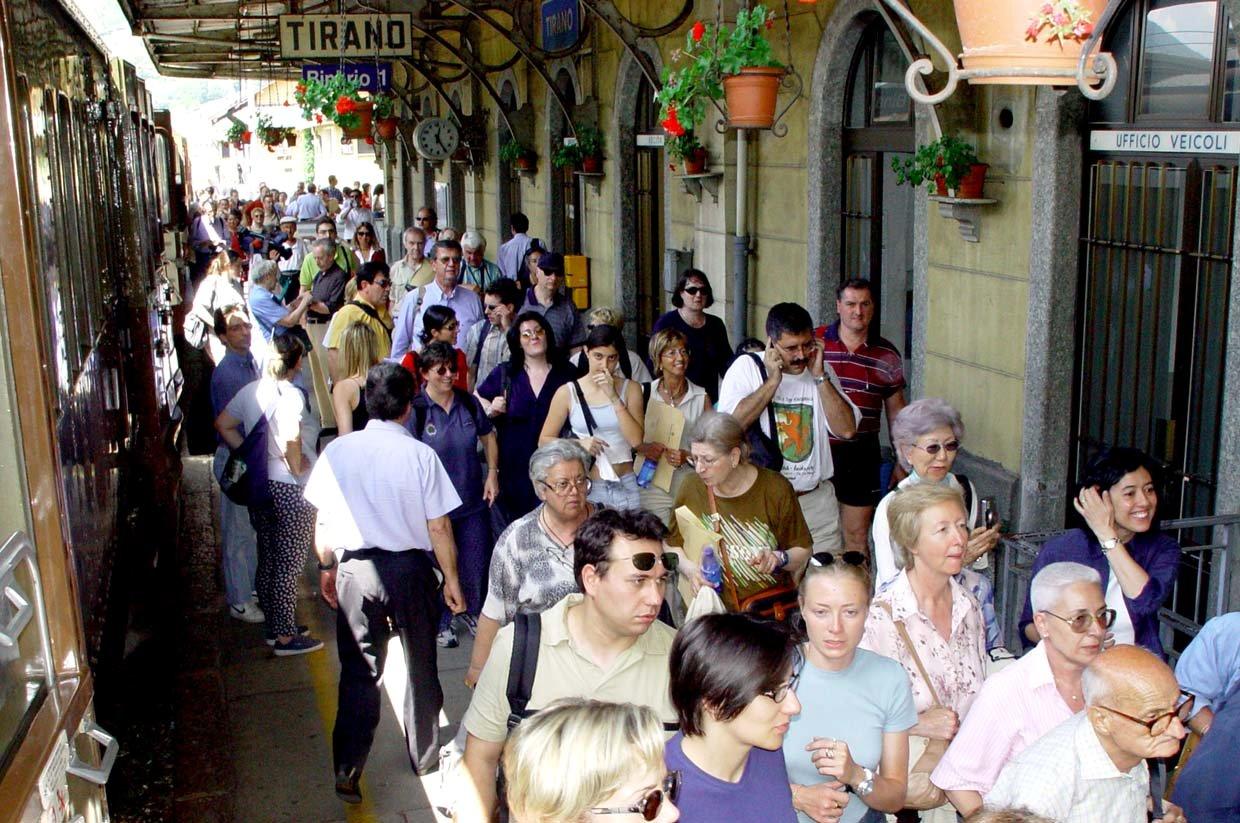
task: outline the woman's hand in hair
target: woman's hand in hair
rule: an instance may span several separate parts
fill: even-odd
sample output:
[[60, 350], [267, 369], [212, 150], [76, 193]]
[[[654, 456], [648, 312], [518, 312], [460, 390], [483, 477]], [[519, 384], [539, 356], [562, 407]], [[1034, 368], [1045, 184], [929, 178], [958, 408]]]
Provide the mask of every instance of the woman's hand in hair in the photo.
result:
[[1117, 537], [1114, 509], [1109, 490], [1100, 490], [1095, 487], [1085, 487], [1073, 501], [1074, 508], [1082, 517], [1090, 529], [1100, 541]]

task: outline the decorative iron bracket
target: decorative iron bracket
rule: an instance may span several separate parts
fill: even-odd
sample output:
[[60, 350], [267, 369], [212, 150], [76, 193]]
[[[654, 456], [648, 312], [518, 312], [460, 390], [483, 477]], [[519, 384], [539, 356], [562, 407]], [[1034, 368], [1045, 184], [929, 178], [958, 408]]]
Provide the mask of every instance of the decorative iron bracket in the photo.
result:
[[[901, 0], [877, 0], [914, 30], [948, 67], [946, 84], [937, 93], [923, 92], [916, 81], [919, 74], [927, 78], [937, 70], [929, 55], [921, 54], [911, 64], [905, 73], [905, 86], [911, 98], [920, 103], [932, 105], [942, 102], [952, 95], [960, 81], [976, 78], [1032, 77], [1059, 78], [1074, 78], [1078, 88], [1088, 100], [1101, 100], [1111, 92], [1117, 81], [1117, 65], [1113, 55], [1105, 52], [1092, 53], [1099, 45], [1105, 29], [1124, 0], [1110, 0], [1095, 28], [1083, 47], [1076, 69], [1026, 68], [1019, 67], [1001, 68], [965, 69], [961, 67], [957, 58]], [[1092, 54], [1092, 67], [1087, 69]]]
[[803, 93], [803, 82], [795, 67], [790, 64], [780, 82], [780, 90], [792, 92], [792, 97], [777, 113], [771, 126], [763, 128], [748, 126], [736, 126], [731, 123], [726, 111], [716, 99], [711, 101], [721, 116], [715, 123], [715, 129], [718, 134], [725, 134], [732, 129], [769, 130], [775, 138], [785, 137], [789, 131], [787, 123], [783, 122], [783, 118]]
[[681, 9], [671, 21], [661, 26], [652, 28], [638, 26], [626, 18], [617, 8], [612, 0], [581, 0], [582, 4], [606, 26], [617, 38], [642, 70], [654, 90], [661, 90], [661, 79], [648, 55], [638, 45], [638, 39], [659, 37], [676, 30], [693, 14], [694, 0], [686, 0]]

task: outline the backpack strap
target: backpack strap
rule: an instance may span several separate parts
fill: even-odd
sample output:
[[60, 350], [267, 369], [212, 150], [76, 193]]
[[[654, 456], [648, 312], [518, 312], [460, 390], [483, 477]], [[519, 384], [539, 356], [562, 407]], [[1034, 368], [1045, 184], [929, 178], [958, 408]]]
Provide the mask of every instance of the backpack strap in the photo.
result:
[[584, 394], [577, 380], [570, 381], [579, 402], [589, 435], [593, 438], [596, 427], [596, 423], [584, 396]]
[[[770, 436], [778, 447], [778, 432], [774, 410], [773, 402], [767, 404], [766, 410], [768, 415], [769, 429]], [[753, 360], [758, 370], [763, 384], [768, 378], [768, 373], [764, 363], [763, 358], [752, 352], [745, 353]]]
[[652, 382], [641, 382], [641, 387], [643, 402], [643, 409], [649, 406], [652, 390]]
[[413, 404], [414, 410], [414, 433], [417, 440], [421, 441], [423, 437], [429, 410], [428, 406], [424, 404], [416, 402], [420, 398], [416, 398]]
[[971, 522], [973, 511], [974, 492], [972, 483], [967, 476], [959, 473], [955, 473], [956, 480], [961, 485], [965, 508], [966, 516]]
[[356, 300], [349, 301], [348, 305], [356, 307], [369, 317], [377, 322], [387, 336], [390, 345], [392, 330], [382, 319], [376, 310], [368, 304], [355, 299]]
[[507, 723], [509, 730], [513, 729], [530, 714], [527, 708], [531, 695], [538, 664], [541, 629], [541, 614], [518, 613], [514, 620], [514, 632], [509, 674], [506, 693], [510, 711]]
[[489, 320], [484, 319], [480, 324], [478, 337], [473, 359], [472, 365], [476, 370], [480, 363], [481, 354], [486, 340], [489, 335], [492, 326]]

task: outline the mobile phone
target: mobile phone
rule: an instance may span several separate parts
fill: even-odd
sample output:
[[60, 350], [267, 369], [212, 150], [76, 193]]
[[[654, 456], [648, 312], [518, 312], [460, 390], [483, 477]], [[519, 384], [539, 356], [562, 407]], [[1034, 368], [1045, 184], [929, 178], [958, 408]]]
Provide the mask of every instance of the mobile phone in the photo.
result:
[[999, 519], [995, 497], [987, 496], [981, 498], [979, 502], [979, 512], [982, 523], [987, 529], [992, 528], [998, 523]]

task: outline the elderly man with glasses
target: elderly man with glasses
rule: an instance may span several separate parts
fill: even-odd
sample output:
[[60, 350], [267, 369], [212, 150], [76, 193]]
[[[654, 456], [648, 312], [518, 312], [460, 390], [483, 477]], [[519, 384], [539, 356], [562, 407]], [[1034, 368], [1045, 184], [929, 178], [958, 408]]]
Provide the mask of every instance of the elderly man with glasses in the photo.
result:
[[1118, 645], [1102, 653], [1086, 668], [1081, 681], [1085, 710], [1064, 721], [1008, 763], [985, 799], [987, 809], [1022, 807], [1063, 823], [1146, 823], [1152, 810], [1154, 819], [1170, 823], [1186, 823], [1181, 809], [1152, 796], [1147, 759], [1175, 756], [1186, 734], [1184, 723], [1191, 714], [1193, 698], [1183, 694], [1170, 668], [1153, 653], [1136, 646]]
[[393, 336], [392, 357], [399, 359], [413, 349], [421, 335], [423, 314], [431, 305], [446, 305], [454, 310], [459, 325], [455, 346], [460, 349], [469, 331], [483, 317], [482, 302], [478, 295], [458, 286], [463, 253], [460, 244], [455, 241], [440, 241], [435, 244], [432, 260], [434, 280], [407, 293], [402, 302], [398, 314], [399, 318]]
[[486, 260], [484, 256], [487, 248], [487, 240], [476, 230], [468, 230], [460, 238], [463, 251], [463, 263], [461, 277], [461, 286], [480, 294], [488, 287], [504, 276], [496, 263]]
[[1031, 592], [1035, 610], [1034, 622], [1042, 639], [1037, 646], [1016, 662], [987, 679], [930, 780], [945, 792], [960, 813], [966, 817], [979, 809], [1004, 765], [1057, 725], [1084, 709], [1081, 681], [1084, 670], [1109, 642], [1107, 629], [1114, 623], [1115, 613], [1106, 607], [1098, 571], [1082, 564], [1064, 562], [1047, 565], [1032, 579]]

